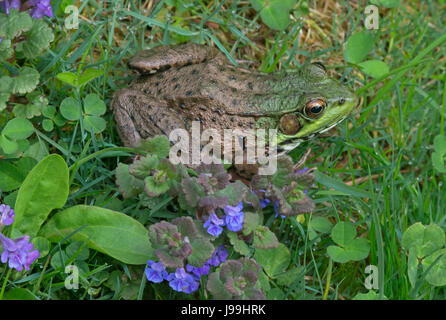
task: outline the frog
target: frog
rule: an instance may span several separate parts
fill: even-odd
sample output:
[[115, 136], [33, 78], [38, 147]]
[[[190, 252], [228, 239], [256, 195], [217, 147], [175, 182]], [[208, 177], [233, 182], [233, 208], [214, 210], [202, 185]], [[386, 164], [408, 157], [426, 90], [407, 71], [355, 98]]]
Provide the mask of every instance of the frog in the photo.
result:
[[328, 75], [326, 67], [320, 62], [307, 63], [301, 69], [266, 73], [250, 70], [233, 64], [220, 50], [215, 47], [192, 43], [187, 43], [174, 46], [162, 45], [139, 52], [128, 61], [128, 67], [140, 75], [127, 87], [115, 92], [111, 104], [114, 113], [117, 130], [125, 146], [136, 147], [142, 140], [159, 135], [169, 135], [173, 130], [181, 128], [190, 131], [193, 121], [198, 121], [202, 129], [245, 129], [268, 128], [277, 130], [277, 150], [279, 154], [287, 153], [296, 148], [301, 142], [312, 138], [331, 129], [343, 120], [360, 105], [360, 100], [351, 89]]

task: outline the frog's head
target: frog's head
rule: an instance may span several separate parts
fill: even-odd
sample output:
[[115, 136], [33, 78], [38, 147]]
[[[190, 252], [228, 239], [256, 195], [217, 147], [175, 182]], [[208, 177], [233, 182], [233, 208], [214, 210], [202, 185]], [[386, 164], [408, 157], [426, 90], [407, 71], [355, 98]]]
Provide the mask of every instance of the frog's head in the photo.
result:
[[337, 81], [328, 77], [324, 66], [320, 63], [312, 63], [302, 70], [303, 91], [300, 95], [299, 102], [295, 112], [285, 114], [281, 116], [277, 138], [278, 147], [279, 151], [289, 151], [296, 147], [300, 141], [310, 139], [316, 134], [325, 132], [335, 126], [349, 115], [351, 111], [360, 105], [360, 99], [349, 89]]

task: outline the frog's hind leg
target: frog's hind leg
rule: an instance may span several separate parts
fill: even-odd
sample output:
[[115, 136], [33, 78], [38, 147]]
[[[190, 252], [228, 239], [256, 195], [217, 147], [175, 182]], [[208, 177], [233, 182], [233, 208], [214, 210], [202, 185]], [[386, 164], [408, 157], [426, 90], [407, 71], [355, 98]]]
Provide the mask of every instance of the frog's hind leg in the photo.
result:
[[143, 139], [157, 135], [164, 135], [168, 136], [172, 130], [179, 128], [184, 128], [184, 123], [177, 113], [168, 107], [166, 102], [154, 97], [146, 95], [139, 91], [128, 89], [121, 89], [115, 93], [111, 105], [113, 109], [118, 133], [125, 146], [134, 147]]
[[140, 52], [128, 61], [129, 67], [137, 70], [142, 73], [153, 73], [166, 70], [172, 67], [177, 68], [188, 65], [201, 63], [209, 60], [216, 59], [223, 62], [225, 58], [217, 48], [191, 43], [174, 46], [170, 46], [162, 45], [146, 50]]

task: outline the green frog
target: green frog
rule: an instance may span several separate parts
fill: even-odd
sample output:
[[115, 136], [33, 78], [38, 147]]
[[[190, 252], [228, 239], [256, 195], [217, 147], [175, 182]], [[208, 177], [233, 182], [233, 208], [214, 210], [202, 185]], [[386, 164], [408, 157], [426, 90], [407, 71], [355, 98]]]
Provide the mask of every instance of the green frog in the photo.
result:
[[116, 92], [111, 103], [120, 137], [126, 146], [136, 146], [140, 140], [160, 134], [169, 135], [172, 130], [180, 128], [190, 130], [192, 121], [199, 121], [202, 129], [212, 128], [219, 129], [240, 129], [273, 128], [277, 129], [277, 152], [283, 153], [294, 149], [300, 142], [333, 128], [361, 103], [351, 90], [335, 80], [328, 77], [326, 69], [322, 63], [311, 63], [299, 70], [292, 72], [264, 73], [251, 71], [232, 65], [225, 56], [216, 48], [195, 44], [185, 44], [176, 46], [159, 46], [139, 53], [128, 61], [129, 67], [138, 71], [140, 75], [129, 87]]

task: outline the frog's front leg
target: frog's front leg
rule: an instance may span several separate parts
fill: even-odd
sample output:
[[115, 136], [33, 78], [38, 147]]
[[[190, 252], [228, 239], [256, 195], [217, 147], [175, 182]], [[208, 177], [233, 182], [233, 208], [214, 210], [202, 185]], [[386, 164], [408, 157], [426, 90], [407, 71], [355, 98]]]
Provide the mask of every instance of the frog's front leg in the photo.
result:
[[217, 48], [190, 43], [182, 44], [183, 45], [171, 46], [161, 45], [147, 50], [143, 50], [130, 59], [128, 63], [129, 67], [137, 70], [142, 73], [153, 73], [166, 70], [172, 67], [178, 68], [187, 65], [196, 64], [215, 59], [222, 62], [226, 60]]
[[179, 128], [184, 128], [184, 122], [176, 112], [168, 107], [167, 103], [155, 97], [147, 95], [139, 91], [130, 89], [121, 89], [115, 93], [111, 105], [114, 112], [118, 132], [125, 146], [133, 147], [137, 146], [140, 140], [159, 135], [168, 135], [173, 130]]

